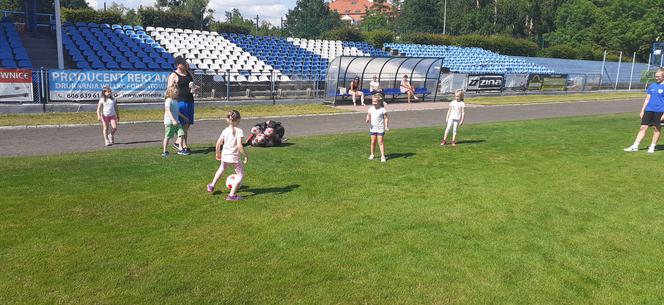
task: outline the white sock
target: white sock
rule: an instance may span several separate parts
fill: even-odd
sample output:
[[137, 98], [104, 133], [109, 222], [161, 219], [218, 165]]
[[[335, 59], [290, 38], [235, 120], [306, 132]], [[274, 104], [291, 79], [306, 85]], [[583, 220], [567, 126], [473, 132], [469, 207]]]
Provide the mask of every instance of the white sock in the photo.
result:
[[649, 148], [654, 149], [656, 146], [656, 144], [651, 144], [649, 147]]
[[634, 142], [632, 146], [630, 147], [638, 148], [638, 147], [640, 143], [638, 142]]

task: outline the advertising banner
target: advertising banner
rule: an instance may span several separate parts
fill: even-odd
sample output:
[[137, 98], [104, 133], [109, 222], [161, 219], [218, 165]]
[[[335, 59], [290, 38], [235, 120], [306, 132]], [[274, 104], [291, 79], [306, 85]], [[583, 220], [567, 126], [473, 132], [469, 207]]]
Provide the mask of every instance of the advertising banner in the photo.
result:
[[98, 100], [101, 96], [101, 91], [104, 86], [108, 86], [112, 89], [115, 96], [122, 101], [132, 101], [159, 100], [163, 98], [170, 72], [123, 71], [102, 71], [68, 70], [54, 70], [49, 72], [49, 95], [51, 100], [56, 101], [65, 101]]
[[27, 102], [33, 102], [33, 97], [32, 70], [0, 69], [0, 101]]
[[507, 74], [506, 76], [505, 74], [504, 85], [504, 89], [507, 91], [525, 91], [527, 87], [528, 83], [528, 74]]
[[480, 92], [487, 91], [501, 91], [503, 84], [503, 75], [469, 75], [468, 78], [467, 90]]
[[528, 90], [553, 91], [562, 91], [566, 90], [567, 80], [567, 74], [530, 74], [529, 79], [528, 86]]

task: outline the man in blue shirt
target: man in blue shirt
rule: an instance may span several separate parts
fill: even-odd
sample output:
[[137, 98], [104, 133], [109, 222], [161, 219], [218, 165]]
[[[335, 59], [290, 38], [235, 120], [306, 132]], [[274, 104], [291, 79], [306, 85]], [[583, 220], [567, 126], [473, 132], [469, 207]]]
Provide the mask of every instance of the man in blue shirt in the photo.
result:
[[660, 135], [660, 128], [662, 116], [664, 113], [664, 69], [660, 68], [655, 75], [656, 82], [650, 85], [647, 90], [647, 95], [640, 113], [641, 121], [640, 129], [632, 146], [624, 149], [624, 151], [633, 152], [638, 151], [638, 147], [641, 141], [644, 137], [649, 126], [654, 127], [654, 130], [651, 144], [648, 149], [647, 153], [654, 153], [656, 145]]

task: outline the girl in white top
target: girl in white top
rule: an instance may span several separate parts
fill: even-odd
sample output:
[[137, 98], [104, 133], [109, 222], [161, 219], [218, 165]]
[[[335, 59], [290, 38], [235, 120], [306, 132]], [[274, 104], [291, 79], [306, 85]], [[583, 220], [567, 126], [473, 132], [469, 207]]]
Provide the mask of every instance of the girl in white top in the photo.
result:
[[388, 125], [389, 121], [386, 110], [383, 106], [383, 100], [381, 95], [377, 94], [372, 96], [372, 105], [369, 109], [366, 118], [366, 122], [370, 124], [370, 132], [371, 140], [369, 160], [374, 159], [376, 140], [379, 143], [381, 155], [381, 162], [386, 162], [384, 143], [384, 135], [386, 131], [390, 131]]
[[[223, 130], [219, 138], [216, 143], [216, 159], [222, 162], [214, 176], [213, 181], [207, 185], [207, 191], [212, 193], [216, 184], [225, 170], [229, 165], [233, 165], [235, 169], [235, 173], [239, 179], [238, 183], [234, 184], [226, 200], [234, 201], [241, 200], [240, 196], [236, 195], [237, 189], [240, 186], [244, 176], [243, 165], [248, 162], [248, 156], [242, 145], [243, 131], [237, 127], [241, 118], [240, 113], [236, 110], [232, 110], [228, 112], [227, 119], [229, 126]], [[240, 161], [240, 155], [244, 156], [243, 162]]]
[[400, 87], [400, 92], [403, 93], [407, 94], [408, 102], [409, 103], [411, 103], [411, 98], [413, 98], [418, 101], [418, 97], [415, 94], [415, 89], [411, 84], [408, 79], [408, 75], [404, 75], [401, 82]]
[[98, 102], [97, 113], [97, 119], [101, 122], [102, 126], [102, 131], [106, 147], [114, 144], [114, 135], [117, 130], [117, 123], [119, 120], [119, 114], [117, 105], [117, 101], [113, 97], [110, 87], [106, 86], [102, 90], [101, 94], [102, 96]]
[[458, 126], [462, 125], [464, 120], [465, 114], [464, 110], [465, 106], [464, 99], [464, 91], [460, 89], [455, 91], [455, 100], [449, 103], [449, 107], [446, 118], [447, 126], [445, 130], [443, 138], [440, 145], [447, 145], [447, 137], [451, 127], [453, 131], [452, 136], [452, 146], [456, 146], [456, 140], [457, 130]]

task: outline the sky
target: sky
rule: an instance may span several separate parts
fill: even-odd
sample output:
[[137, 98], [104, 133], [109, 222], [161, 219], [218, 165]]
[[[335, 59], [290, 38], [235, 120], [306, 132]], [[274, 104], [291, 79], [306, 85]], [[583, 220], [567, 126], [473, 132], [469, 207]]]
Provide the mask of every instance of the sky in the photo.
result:
[[[280, 21], [279, 17], [285, 17], [289, 9], [295, 8], [296, 0], [285, 0], [281, 1], [275, 0], [210, 0], [210, 8], [215, 9], [215, 20], [224, 20], [224, 12], [229, 11], [234, 8], [238, 8], [243, 16], [243, 17], [255, 19], [257, 14], [262, 19], [268, 20], [274, 25], [278, 26]], [[129, 8], [136, 8], [141, 5], [146, 6], [151, 6], [157, 1], [153, 0], [115, 0], [120, 3]], [[87, 0], [88, 4], [95, 8], [101, 9], [104, 5], [104, 0]], [[108, 7], [114, 0], [106, 0]]]

